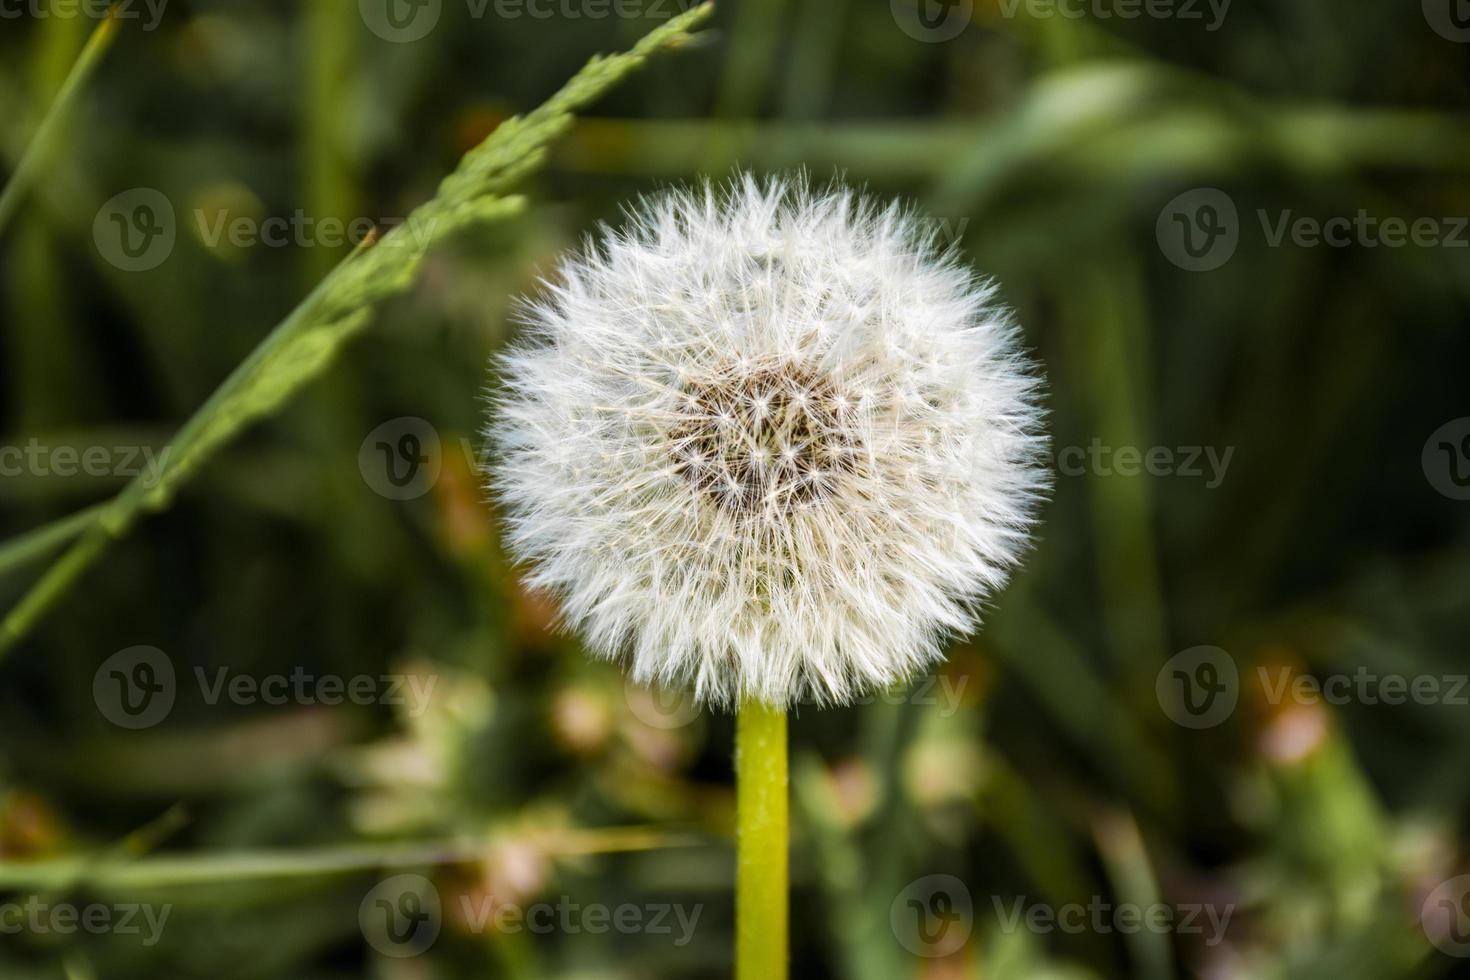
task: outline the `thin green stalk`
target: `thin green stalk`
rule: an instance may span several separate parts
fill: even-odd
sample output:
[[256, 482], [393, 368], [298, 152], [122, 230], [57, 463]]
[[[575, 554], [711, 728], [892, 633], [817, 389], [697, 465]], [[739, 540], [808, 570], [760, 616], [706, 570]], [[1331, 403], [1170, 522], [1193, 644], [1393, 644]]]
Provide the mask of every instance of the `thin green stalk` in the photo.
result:
[[[96, 870], [126, 862], [142, 853], [149, 851], [184, 826], [188, 817], [182, 806], [174, 806], [155, 820], [133, 832], [90, 859], [76, 861], [67, 871], [52, 879], [44, 886], [46, 890], [34, 896], [42, 905], [51, 905], [80, 884], [87, 869]], [[0, 925], [8, 932], [13, 932], [21, 906], [11, 902], [0, 913]]]
[[749, 700], [738, 709], [736, 742], [737, 822], [736, 980], [784, 980], [788, 971], [788, 794], [787, 723], [784, 711]]
[[66, 116], [68, 109], [86, 81], [95, 70], [114, 38], [120, 26], [114, 5], [95, 29], [40, 125], [8, 184], [0, 192], [0, 233], [4, 229], [18, 208], [27, 187], [44, 162], [57, 129]]
[[[111, 891], [119, 891], [247, 882], [268, 879], [310, 878], [391, 868], [483, 862], [495, 841], [484, 839], [347, 845], [288, 850], [270, 850], [153, 857], [124, 860], [110, 853], [100, 861], [85, 855], [44, 860], [0, 861], [0, 889], [72, 889], [80, 886]], [[705, 841], [694, 835], [641, 827], [573, 828], [535, 843], [547, 857], [567, 857], [701, 846]]]
[[[333, 219], [348, 223], [360, 215], [353, 161], [344, 141], [343, 106], [351, 104], [357, 33], [353, 29], [360, 12], [354, 6], [335, 0], [312, 0], [307, 6], [308, 55], [305, 61], [307, 97], [304, 102], [301, 136], [308, 212], [318, 220]], [[312, 286], [327, 274], [342, 257], [341, 250], [328, 249], [319, 242], [304, 251], [306, 282]]]
[[94, 525], [105, 513], [107, 504], [94, 505], [11, 539], [0, 544], [0, 577], [69, 543]]
[[[735, 17], [714, 109], [715, 116], [722, 119], [749, 119], [755, 115], [777, 72], [777, 53], [784, 35], [782, 27], [787, 0], [747, 0], [735, 7]], [[738, 155], [734, 150], [732, 134], [728, 128], [721, 127], [714, 130], [714, 138], [702, 147], [701, 170], [714, 173], [733, 162]]]
[[[6, 313], [13, 316], [12, 323], [47, 324], [49, 329], [11, 330], [5, 332], [4, 362], [7, 376], [3, 385], [11, 396], [9, 416], [16, 430], [53, 429], [73, 418], [98, 414], [90, 398], [104, 387], [89, 367], [91, 359], [79, 346], [74, 317], [67, 316], [73, 297], [67, 282], [60, 234], [41, 208], [32, 208], [15, 217], [9, 249], [12, 257], [5, 263], [0, 293], [10, 300]], [[26, 73], [30, 102], [37, 106], [50, 105], [66, 83], [93, 28], [83, 17], [42, 19]], [[53, 148], [72, 145], [76, 127], [63, 122], [50, 136]], [[0, 112], [0, 117], [23, 119], [25, 114]], [[54, 148], [47, 156], [54, 162], [58, 154]]]

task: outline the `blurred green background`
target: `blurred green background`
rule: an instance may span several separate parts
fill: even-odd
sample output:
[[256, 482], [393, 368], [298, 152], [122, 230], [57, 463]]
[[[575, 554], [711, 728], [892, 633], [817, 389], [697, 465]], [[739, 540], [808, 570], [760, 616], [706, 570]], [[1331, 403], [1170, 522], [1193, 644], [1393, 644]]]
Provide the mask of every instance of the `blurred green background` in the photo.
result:
[[[705, 175], [804, 168], [916, 201], [969, 263], [999, 280], [1046, 375], [1058, 474], [1035, 553], [976, 636], [956, 644], [942, 673], [873, 703], [793, 717], [793, 975], [856, 978], [1368, 978], [1452, 976], [1470, 950], [1466, 835], [1470, 796], [1470, 553], [1470, 230], [1470, 23], [1461, 0], [1347, 6], [1326, 0], [1265, 4], [1106, 0], [724, 0], [699, 40], [658, 58], [581, 115], [526, 184], [527, 209], [436, 243], [410, 291], [386, 302], [337, 362], [207, 461], [161, 512], [144, 518], [65, 588], [0, 662], [0, 978], [717, 977], [728, 975], [733, 930], [732, 719], [635, 686], [551, 629], [555, 609], [518, 588], [478, 485], [487, 361], [515, 330], [507, 310], [581, 236], [642, 192]], [[390, 226], [427, 198], [468, 148], [550, 95], [594, 53], [625, 48], [688, 5], [678, 0], [173, 0], [125, 4], [115, 38], [61, 112], [48, 113], [98, 19], [84, 2], [0, 0], [0, 170], [9, 179], [47, 119], [35, 172], [0, 215], [0, 538], [52, 528], [0, 549], [0, 603], [12, 608], [62, 554], [72, 515], [114, 495], [349, 250], [323, 221]], [[169, 703], [132, 715], [120, 679], [166, 685]], [[554, 910], [548, 930], [481, 912]], [[1172, 926], [1127, 928], [1128, 909], [1173, 913]], [[1421, 694], [1385, 698], [1396, 678]]]

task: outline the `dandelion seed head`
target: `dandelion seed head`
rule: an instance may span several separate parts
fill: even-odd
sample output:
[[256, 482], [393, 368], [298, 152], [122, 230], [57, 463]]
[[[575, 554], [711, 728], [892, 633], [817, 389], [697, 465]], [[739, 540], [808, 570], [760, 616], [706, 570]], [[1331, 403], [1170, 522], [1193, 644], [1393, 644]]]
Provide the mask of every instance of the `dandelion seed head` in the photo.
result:
[[940, 659], [944, 638], [974, 629], [982, 602], [1003, 585], [1024, 550], [1047, 479], [1035, 374], [1020, 353], [1010, 315], [993, 303], [993, 288], [959, 264], [909, 210], [877, 204], [845, 188], [814, 189], [802, 178], [746, 179], [732, 185], [670, 192], [638, 203], [622, 230], [607, 229], [563, 264], [541, 298], [525, 304], [526, 338], [503, 357], [490, 432], [500, 451], [488, 478], [507, 515], [507, 543], [528, 568], [528, 584], [557, 594], [566, 623], [581, 630], [594, 654], [626, 660], [636, 681], [692, 687], [699, 699], [726, 707], [748, 697], [774, 705], [843, 703], [910, 678]]

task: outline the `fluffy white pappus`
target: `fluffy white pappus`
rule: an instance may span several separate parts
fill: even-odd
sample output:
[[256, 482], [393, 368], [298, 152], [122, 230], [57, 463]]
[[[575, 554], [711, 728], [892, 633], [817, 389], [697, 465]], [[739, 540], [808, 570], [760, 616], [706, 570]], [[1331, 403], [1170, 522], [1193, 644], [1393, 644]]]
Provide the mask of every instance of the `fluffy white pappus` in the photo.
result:
[[622, 230], [602, 229], [522, 311], [528, 336], [502, 357], [490, 431], [500, 452], [488, 480], [506, 514], [508, 544], [530, 568], [527, 583], [557, 595], [563, 616], [600, 656], [626, 659], [636, 681], [692, 688], [699, 700], [725, 707], [750, 698], [774, 705], [843, 703], [906, 680], [941, 659], [944, 639], [974, 629], [983, 601], [1002, 586], [1023, 552], [1048, 480], [1037, 377], [1021, 353], [1009, 314], [992, 303], [993, 288], [962, 266], [921, 217], [898, 205], [879, 205], [842, 186], [814, 189], [804, 178], [744, 179], [729, 187], [674, 191], [637, 203]]

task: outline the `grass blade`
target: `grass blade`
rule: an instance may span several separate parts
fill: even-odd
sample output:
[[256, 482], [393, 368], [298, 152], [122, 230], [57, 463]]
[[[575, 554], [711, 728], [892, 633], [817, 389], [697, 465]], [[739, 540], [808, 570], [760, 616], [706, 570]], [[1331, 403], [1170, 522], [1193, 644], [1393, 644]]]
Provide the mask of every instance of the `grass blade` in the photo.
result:
[[0, 577], [35, 560], [75, 539], [96, 523], [106, 509], [107, 504], [98, 504], [30, 531], [0, 545]]
[[30, 145], [22, 157], [10, 181], [0, 192], [0, 235], [17, 211], [28, 186], [44, 162], [57, 129], [86, 82], [97, 68], [116, 35], [121, 23], [117, 16], [118, 6], [114, 5], [93, 32], [43, 120], [38, 127]]

